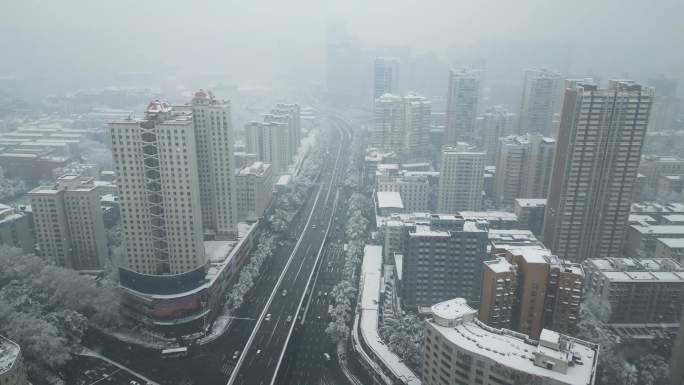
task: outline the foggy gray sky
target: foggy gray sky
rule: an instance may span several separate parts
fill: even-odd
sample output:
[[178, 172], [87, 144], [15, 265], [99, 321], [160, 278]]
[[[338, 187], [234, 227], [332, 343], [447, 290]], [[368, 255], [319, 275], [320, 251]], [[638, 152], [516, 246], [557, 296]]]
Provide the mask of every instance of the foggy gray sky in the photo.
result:
[[[118, 72], [155, 72], [183, 77], [191, 73], [223, 76], [224, 80], [266, 82], [293, 67], [322, 81], [324, 58], [325, 24], [332, 21], [345, 21], [350, 32], [358, 37], [365, 46], [380, 44], [407, 45], [416, 53], [432, 51], [450, 61], [453, 55], [484, 56], [490, 66], [497, 67], [490, 50], [510, 42], [556, 42], [570, 46], [567, 72], [593, 71], [604, 76], [630, 75], [647, 77], [659, 73], [684, 78], [684, 0], [586, 0], [564, 1], [542, 0], [441, 0], [346, 0], [228, 1], [124, 0], [110, 1], [76, 0], [43, 1], [33, 0], [4, 0], [0, 17], [0, 75], [48, 79], [59, 78], [65, 87], [77, 88], [82, 80], [94, 85], [112, 84]], [[542, 51], [533, 61], [558, 62], [557, 58], [545, 58]], [[529, 62], [528, 66], [548, 64]]]

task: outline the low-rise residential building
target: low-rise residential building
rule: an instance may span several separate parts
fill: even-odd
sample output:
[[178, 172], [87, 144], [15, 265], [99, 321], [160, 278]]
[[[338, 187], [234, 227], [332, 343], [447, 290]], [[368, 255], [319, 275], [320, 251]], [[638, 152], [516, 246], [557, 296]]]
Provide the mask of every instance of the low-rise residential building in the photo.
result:
[[619, 258], [604, 258], [600, 259], [587, 259], [584, 263], [584, 269], [586, 274], [585, 287], [587, 295], [595, 296], [609, 306], [611, 311], [608, 323], [619, 324], [679, 323], [684, 303], [684, 267], [672, 259], [641, 259]]
[[14, 342], [0, 335], [0, 384], [5, 385], [29, 385], [23, 360], [22, 352], [20, 346]]
[[456, 213], [466, 220], [481, 222], [486, 222], [489, 229], [522, 229], [519, 219], [515, 213], [503, 211], [460, 211]]
[[630, 211], [631, 214], [644, 215], [648, 215], [655, 219], [659, 224], [662, 223], [662, 217], [675, 214], [684, 214], [684, 203], [674, 202], [663, 203], [646, 201], [642, 202], [632, 203]]
[[536, 236], [541, 236], [542, 234], [546, 203], [546, 199], [541, 198], [539, 199], [514, 199], [514, 212], [517, 216], [521, 228], [530, 230]]
[[684, 159], [677, 157], [669, 156], [650, 155], [646, 154], [641, 157], [639, 165], [639, 173], [645, 176], [645, 183], [648, 188], [652, 189], [657, 193], [661, 192], [658, 185], [662, 175], [684, 175]]
[[655, 252], [657, 240], [666, 238], [677, 239], [684, 239], [684, 225], [647, 225], [639, 224], [629, 226], [627, 232], [624, 249], [625, 253], [628, 257], [641, 257], [645, 256], [652, 257]]
[[39, 254], [59, 266], [80, 270], [101, 270], [108, 257], [107, 239], [105, 229], [99, 191], [92, 178], [84, 178], [77, 175], [63, 175], [54, 184], [37, 187], [29, 193], [34, 219], [35, 230]]
[[271, 201], [273, 194], [275, 172], [270, 164], [261, 162], [256, 162], [251, 165], [240, 170], [236, 176], [236, 186], [238, 213], [238, 218], [243, 221], [254, 221], [261, 217]]
[[430, 211], [431, 191], [432, 191], [430, 181], [427, 176], [419, 175], [406, 175], [403, 173], [397, 176], [381, 175], [376, 176], [376, 191], [380, 192], [387, 191], [392, 191], [397, 192], [401, 195], [402, 202], [406, 211], [411, 212]]
[[375, 195], [376, 197], [377, 209], [379, 216], [388, 216], [393, 214], [402, 213], [405, 211], [401, 195], [398, 191], [378, 191]]
[[680, 263], [684, 262], [684, 239], [680, 238], [658, 238], [656, 241], [655, 258], [669, 258], [674, 260]]
[[436, 304], [431, 307], [432, 318], [426, 321], [423, 354], [422, 381], [427, 385], [460, 384], [474, 385], [479, 384], [493, 385], [506, 384], [571, 385], [593, 385], [596, 373], [599, 350], [599, 345], [545, 329], [540, 334], [538, 340], [532, 339], [527, 335], [509, 330], [491, 327], [477, 319], [477, 311], [469, 306], [464, 298], [457, 298]]
[[682, 189], [684, 185], [684, 177], [681, 175], [661, 175], [658, 180], [657, 195], [662, 199], [678, 199], [682, 193]]
[[17, 209], [0, 203], [0, 244], [2, 244], [22, 249], [26, 253], [33, 253], [35, 250], [35, 242], [33, 216], [31, 209], [24, 206]]
[[4, 170], [8, 178], [19, 178], [33, 184], [42, 180], [49, 180], [53, 178], [52, 171], [58, 168], [65, 167], [80, 155], [79, 144], [88, 136], [88, 130], [68, 128], [63, 127], [59, 124], [43, 124], [39, 123], [35, 125], [19, 127], [15, 132], [0, 133], [0, 165]]
[[399, 158], [398, 154], [391, 150], [386, 150], [374, 147], [369, 147], [365, 149], [364, 166], [362, 172], [362, 181], [366, 184], [375, 184], [376, 171], [378, 170], [380, 165], [387, 164], [398, 164]]

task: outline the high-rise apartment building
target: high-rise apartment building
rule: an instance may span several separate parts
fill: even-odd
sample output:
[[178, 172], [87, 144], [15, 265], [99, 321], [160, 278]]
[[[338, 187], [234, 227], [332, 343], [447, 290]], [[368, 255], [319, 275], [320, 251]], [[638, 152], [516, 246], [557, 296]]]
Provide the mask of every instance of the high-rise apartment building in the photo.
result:
[[462, 143], [452, 147], [443, 147], [442, 151], [438, 199], [438, 211], [442, 213], [454, 213], [464, 210], [471, 210], [476, 211], [481, 209], [483, 197], [485, 158], [485, 153], [474, 150], [466, 144]]
[[494, 196], [499, 206], [512, 206], [516, 198], [543, 198], [547, 195], [551, 174], [555, 148], [555, 140], [538, 134], [527, 134], [522, 136], [508, 136], [499, 139], [499, 147], [497, 153], [495, 182], [494, 187]]
[[275, 176], [270, 164], [259, 162], [255, 163], [240, 170], [236, 175], [238, 210], [240, 220], [254, 221], [260, 218], [270, 203], [273, 195], [273, 191], [275, 180]]
[[626, 80], [611, 80], [608, 88], [599, 88], [594, 84], [580, 84], [573, 89], [566, 89], [552, 175], [545, 216], [543, 236], [544, 242], [554, 253], [574, 261], [598, 257], [616, 257], [620, 255], [630, 208], [631, 197], [650, 111], [653, 90]]
[[[166, 102], [154, 101], [147, 106], [145, 118], [141, 120], [129, 119], [110, 123], [113, 156], [119, 189], [125, 252], [122, 268], [146, 275], [175, 275], [203, 268], [207, 262], [203, 246], [204, 234], [200, 185], [199, 162], [208, 158], [200, 154], [191, 110], [177, 111]], [[227, 184], [230, 179], [226, 178], [215, 183]], [[223, 177], [222, 173], [213, 176], [217, 178]]]
[[449, 83], [447, 99], [445, 136], [447, 145], [454, 145], [462, 141], [471, 142], [475, 139], [474, 135], [475, 123], [478, 111], [478, 104], [480, 96], [482, 71], [461, 69], [457, 71], [451, 70], [449, 76]]
[[586, 294], [595, 296], [609, 305], [611, 311], [607, 322], [619, 324], [678, 323], [684, 308], [684, 267], [673, 260], [669, 259], [598, 258], [600, 259], [588, 259], [583, 263], [586, 274]]
[[249, 122], [245, 125], [246, 139], [248, 152], [257, 154], [257, 161], [271, 164], [275, 172], [279, 174], [286, 171], [290, 163], [288, 159], [288, 147], [289, 137], [287, 124], [282, 122]]
[[297, 104], [278, 103], [271, 111], [271, 115], [278, 121], [287, 123], [288, 127], [288, 143], [289, 159], [288, 163], [292, 161], [297, 153], [301, 140], [301, 115], [300, 106]]
[[480, 303], [478, 318], [483, 322], [490, 326], [497, 328], [510, 328], [513, 317], [513, 311], [516, 306], [517, 296], [517, 279], [518, 273], [516, 268], [503, 257], [497, 257], [496, 259], [483, 261], [483, 266], [481, 290]]
[[560, 108], [560, 100], [562, 93], [562, 88], [563, 82], [560, 74], [547, 69], [528, 69], [524, 71], [523, 90], [521, 101], [520, 116], [518, 128], [519, 133], [539, 133], [549, 137], [552, 133], [552, 128], [554, 113], [557, 113]]
[[374, 147], [396, 151], [405, 157], [410, 158], [424, 153], [427, 149], [431, 115], [431, 102], [425, 98], [415, 95], [401, 96], [389, 94], [384, 94], [376, 100], [374, 107], [374, 124], [371, 136], [371, 141]]
[[[579, 309], [582, 298], [584, 278], [584, 272], [580, 264], [571, 263], [555, 256], [536, 239], [529, 231], [517, 230], [490, 230], [491, 253], [499, 258], [485, 262], [483, 278], [480, 312], [480, 320], [492, 326], [510, 328], [536, 338], [543, 328], [567, 334], [574, 335], [579, 317]], [[512, 276], [511, 282], [505, 280]]]
[[[231, 118], [230, 102], [217, 100], [211, 92], [200, 90], [195, 93], [190, 104], [193, 122], [195, 139], [202, 217], [204, 232], [218, 239], [227, 239], [235, 236], [237, 216], [233, 152], [234, 141]], [[176, 108], [182, 111], [185, 106]]]
[[77, 270], [101, 270], [108, 259], [107, 241], [100, 202], [100, 194], [92, 178], [84, 178], [77, 175], [63, 175], [53, 184], [38, 187], [29, 192], [30, 199], [33, 212], [36, 238], [38, 243], [39, 254], [60, 266]]
[[676, 156], [662, 156], [648, 154], [650, 155], [642, 155], [638, 170], [639, 174], [643, 175], [645, 187], [649, 188], [654, 193], [658, 194], [658, 182], [665, 176], [684, 176], [684, 159]]
[[599, 350], [598, 345], [549, 330], [543, 330], [536, 341], [526, 335], [503, 328], [497, 328], [486, 325], [477, 319], [477, 311], [469, 306], [464, 298], [457, 298], [436, 304], [431, 307], [432, 316], [425, 324], [423, 351], [422, 383], [426, 385], [460, 384], [469, 385], [533, 384], [542, 385], [593, 385], [596, 373]]
[[513, 131], [516, 115], [508, 112], [504, 107], [491, 107], [481, 116], [477, 117], [475, 126], [478, 134], [477, 144], [486, 152], [486, 165], [490, 166], [496, 165], [497, 154], [500, 138], [506, 136], [511, 135]]
[[399, 59], [392, 57], [377, 57], [374, 62], [374, 80], [373, 99], [375, 100], [385, 94], [400, 94], [399, 85]]
[[452, 219], [436, 218], [426, 223], [415, 223], [411, 226], [403, 227], [406, 232], [403, 259], [402, 300], [406, 307], [426, 307], [454, 296], [466, 297], [474, 302], [479, 302], [482, 263], [486, 255], [487, 232], [485, 227], [458, 217]]

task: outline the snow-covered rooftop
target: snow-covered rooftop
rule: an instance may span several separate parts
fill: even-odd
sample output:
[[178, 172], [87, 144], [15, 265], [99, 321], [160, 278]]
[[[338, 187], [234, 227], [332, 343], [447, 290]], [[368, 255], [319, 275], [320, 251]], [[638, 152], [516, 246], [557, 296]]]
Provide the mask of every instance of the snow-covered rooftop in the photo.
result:
[[684, 238], [658, 238], [657, 241], [661, 243], [670, 248], [684, 248]]
[[205, 254], [210, 262], [220, 262], [226, 259], [230, 253], [230, 252], [237, 242], [234, 241], [204, 241]]
[[641, 225], [631, 225], [631, 228], [635, 230], [641, 234], [648, 235], [654, 234], [657, 235], [684, 235], [684, 225], [649, 225], [645, 226]]
[[460, 211], [459, 213], [464, 219], [477, 220], [479, 219], [491, 221], [516, 221], [519, 219], [515, 213], [503, 211]]
[[4, 337], [0, 336], [0, 375], [6, 372], [11, 369], [20, 353], [20, 349], [18, 345], [12, 341]]
[[408, 385], [420, 385], [421, 382], [415, 373], [408, 368], [396, 354], [392, 352], [382, 340], [378, 332], [378, 314], [380, 295], [380, 291], [382, 287], [382, 266], [383, 262], [382, 251], [382, 246], [366, 245], [364, 249], [364, 254], [361, 271], [361, 290], [359, 327], [361, 336], [367, 345], [372, 351], [375, 358], [381, 360], [384, 367], [392, 371], [395, 377], [403, 379], [404, 383]]
[[537, 199], [527, 198], [518, 198], [514, 201], [521, 207], [526, 207], [524, 208], [533, 207], [542, 207], [546, 205], [546, 199], [542, 198]]
[[476, 319], [477, 311], [471, 308], [464, 299], [458, 298], [437, 304], [432, 306], [433, 319], [428, 321], [431, 328], [458, 348], [487, 361], [491, 365], [503, 366], [513, 371], [529, 373], [534, 376], [551, 380], [556, 384], [579, 385], [587, 385], [592, 384], [597, 362], [598, 346], [593, 344], [556, 333], [551, 331], [543, 330], [539, 341], [532, 340], [528, 336], [505, 329], [498, 329], [490, 327]]
[[490, 269], [495, 273], [503, 273], [512, 271], [512, 264], [502, 257], [500, 257], [493, 260], [483, 261], [485, 267]]
[[281, 186], [288, 186], [291, 180], [291, 175], [289, 174], [284, 174], [282, 175], [281, 175], [276, 183], [276, 185]]
[[382, 191], [376, 193], [378, 202], [378, 207], [382, 209], [383, 208], [393, 208], [402, 209], [404, 208], [401, 197], [400, 193], [395, 191]]
[[635, 259], [623, 258], [602, 258], [598, 259], [589, 259], [584, 262], [589, 269], [596, 271], [607, 280], [613, 282], [684, 282], [684, 267], [672, 259], [666, 258]]

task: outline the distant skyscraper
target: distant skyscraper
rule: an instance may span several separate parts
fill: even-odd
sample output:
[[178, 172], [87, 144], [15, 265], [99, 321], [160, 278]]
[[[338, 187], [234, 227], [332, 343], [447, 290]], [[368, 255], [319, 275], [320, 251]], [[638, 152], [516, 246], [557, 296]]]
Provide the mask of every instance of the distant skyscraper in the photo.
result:
[[301, 117], [300, 106], [297, 104], [292, 104], [278, 103], [275, 108], [271, 110], [271, 114], [280, 121], [284, 122], [288, 124], [288, 145], [290, 156], [290, 162], [293, 160], [299, 148], [301, 141]]
[[326, 84], [329, 97], [336, 103], [344, 105], [348, 105], [356, 103], [362, 95], [362, 62], [360, 59], [362, 53], [358, 42], [348, 34], [345, 24], [332, 24], [327, 26], [326, 31]]
[[77, 175], [64, 175], [58, 179], [56, 183], [35, 188], [29, 193], [34, 219], [37, 240], [40, 254], [47, 259], [59, 266], [79, 270], [99, 270], [103, 268], [108, 256], [107, 242], [98, 188], [94, 184], [92, 178], [83, 178]]
[[544, 137], [540, 134], [528, 134], [521, 136], [510, 136], [499, 138], [499, 148], [497, 152], [496, 172], [494, 190], [494, 196], [499, 206], [512, 206], [516, 198], [541, 198], [546, 197], [550, 180], [555, 147], [555, 142], [552, 138]]
[[481, 209], [483, 197], [485, 156], [485, 152], [474, 151], [466, 144], [462, 143], [457, 146], [449, 147], [445, 146], [442, 151], [438, 199], [438, 211], [442, 213], [455, 213], [459, 211], [470, 210], [476, 211]]
[[674, 122], [678, 115], [682, 100], [677, 95], [677, 91], [678, 81], [675, 79], [671, 79], [662, 76], [648, 79], [648, 85], [655, 89], [655, 95], [652, 110], [649, 121], [649, 131], [656, 131], [672, 129]]
[[380, 57], [375, 59], [374, 66], [374, 87], [373, 96], [374, 100], [387, 93], [394, 94], [399, 94], [399, 59], [391, 57]]
[[653, 95], [653, 89], [643, 87], [630, 81], [616, 80], [610, 81], [608, 89], [600, 89], [594, 84], [583, 84], [565, 91], [563, 110], [545, 216], [543, 236], [545, 244], [556, 254], [574, 261], [580, 261], [589, 258], [620, 256], [629, 212], [632, 192], [637, 173]]
[[403, 99], [398, 95], [386, 94], [375, 100], [374, 111], [374, 125], [371, 134], [371, 142], [375, 148], [399, 150], [403, 145], [404, 134], [403, 130], [404, 116]]
[[476, 119], [476, 129], [478, 136], [478, 144], [486, 153], [486, 165], [491, 166], [496, 165], [497, 152], [499, 144], [499, 138], [512, 134], [516, 117], [515, 114], [509, 113], [504, 107], [490, 107], [484, 114]]
[[374, 108], [374, 124], [371, 136], [371, 141], [374, 147], [395, 151], [409, 158], [423, 153], [427, 148], [431, 114], [431, 102], [423, 97], [412, 95], [403, 97], [390, 94], [385, 94], [376, 100]]
[[426, 153], [428, 145], [428, 137], [431, 119], [432, 104], [428, 99], [416, 95], [410, 94], [404, 97], [404, 140], [403, 151], [409, 158], [418, 157]]
[[467, 70], [463, 69], [458, 71], [450, 71], [449, 78], [449, 85], [447, 98], [446, 119], [446, 144], [450, 145], [454, 145], [461, 141], [471, 142], [474, 138], [475, 121], [477, 116], [481, 84], [481, 71], [475, 70]]
[[272, 164], [274, 173], [279, 174], [286, 171], [290, 163], [288, 157], [289, 151], [288, 147], [289, 137], [286, 123], [270, 121], [272, 122], [248, 122], [245, 126], [246, 139], [248, 152], [257, 154], [257, 161]]
[[560, 100], [562, 93], [561, 87], [563, 83], [560, 74], [546, 69], [537, 70], [535, 69], [529, 69], [524, 71], [523, 91], [521, 101], [521, 105], [519, 123], [519, 133], [540, 133], [547, 136], [552, 135], [552, 129], [553, 117], [560, 107]]

